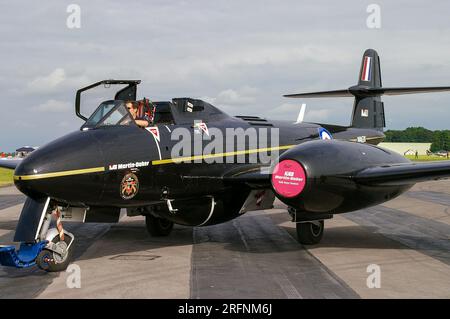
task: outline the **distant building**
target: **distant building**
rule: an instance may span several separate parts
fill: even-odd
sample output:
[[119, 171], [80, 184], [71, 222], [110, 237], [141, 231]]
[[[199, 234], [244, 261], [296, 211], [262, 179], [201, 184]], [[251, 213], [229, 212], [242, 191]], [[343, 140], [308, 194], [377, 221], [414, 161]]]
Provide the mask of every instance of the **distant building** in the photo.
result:
[[15, 153], [16, 157], [25, 157], [35, 150], [37, 148], [34, 148], [29, 146], [25, 146], [16, 150]]
[[420, 155], [427, 155], [427, 151], [429, 151], [432, 143], [398, 143], [384, 142], [379, 144], [379, 146], [390, 150], [403, 155], [415, 155], [417, 151], [419, 156]]

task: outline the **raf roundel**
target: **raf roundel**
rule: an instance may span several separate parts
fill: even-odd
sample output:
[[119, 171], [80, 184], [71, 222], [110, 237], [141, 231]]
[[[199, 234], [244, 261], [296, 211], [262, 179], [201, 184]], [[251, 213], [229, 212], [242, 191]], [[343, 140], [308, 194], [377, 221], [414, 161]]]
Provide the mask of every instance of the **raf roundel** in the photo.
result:
[[283, 160], [276, 165], [272, 174], [271, 182], [273, 187], [277, 194], [283, 197], [287, 198], [291, 198], [296, 196], [300, 194], [303, 190], [306, 184], [306, 174], [304, 169], [301, 164], [296, 161], [292, 160]]
[[330, 132], [324, 128], [319, 128], [319, 135], [320, 139], [325, 140], [331, 140], [332, 138], [332, 136]]

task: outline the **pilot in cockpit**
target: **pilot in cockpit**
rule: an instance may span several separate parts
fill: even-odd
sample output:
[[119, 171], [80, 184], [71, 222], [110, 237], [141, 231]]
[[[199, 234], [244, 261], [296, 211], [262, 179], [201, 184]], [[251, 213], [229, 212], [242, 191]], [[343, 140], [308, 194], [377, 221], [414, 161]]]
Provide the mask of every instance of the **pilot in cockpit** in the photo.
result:
[[132, 116], [136, 124], [140, 127], [144, 128], [149, 126], [150, 122], [149, 118], [145, 114], [142, 116], [138, 116], [138, 103], [134, 101], [127, 101], [126, 100], [125, 105]]

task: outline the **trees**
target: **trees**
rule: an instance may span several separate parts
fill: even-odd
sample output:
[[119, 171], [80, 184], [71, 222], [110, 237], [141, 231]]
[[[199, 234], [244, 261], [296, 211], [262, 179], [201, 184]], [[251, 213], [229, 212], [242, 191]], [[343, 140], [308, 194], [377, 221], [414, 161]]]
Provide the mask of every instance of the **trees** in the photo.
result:
[[422, 127], [410, 127], [405, 130], [401, 131], [397, 130], [389, 130], [385, 132], [386, 138], [386, 142], [417, 142], [415, 143], [423, 142], [421, 143], [428, 142], [432, 142], [434, 133], [431, 131]]
[[385, 142], [405, 142], [428, 143], [432, 143], [430, 151], [434, 152], [442, 150], [450, 151], [450, 130], [434, 131], [429, 130], [422, 127], [410, 127], [404, 130], [389, 130], [385, 132], [386, 137]]
[[434, 152], [442, 150], [449, 151], [450, 151], [450, 130], [445, 130], [443, 131], [435, 131], [430, 151]]

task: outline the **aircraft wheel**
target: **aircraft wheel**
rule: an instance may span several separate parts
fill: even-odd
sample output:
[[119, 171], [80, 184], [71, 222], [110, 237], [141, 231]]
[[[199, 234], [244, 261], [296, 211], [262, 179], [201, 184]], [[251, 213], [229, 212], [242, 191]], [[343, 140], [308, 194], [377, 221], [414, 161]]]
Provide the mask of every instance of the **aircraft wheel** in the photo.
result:
[[36, 262], [38, 267], [48, 272], [58, 272], [66, 270], [70, 262], [72, 255], [72, 249], [67, 249], [72, 239], [66, 233], [64, 241], [60, 241], [59, 235], [55, 236], [52, 241], [56, 246], [64, 251], [64, 254], [62, 255], [48, 249], [44, 249], [37, 255]]
[[300, 223], [296, 223], [296, 228], [298, 241], [302, 244], [306, 244], [310, 245], [317, 244], [322, 240], [324, 229], [324, 220], [309, 222]]
[[168, 236], [171, 232], [173, 228], [173, 222], [163, 218], [156, 217], [152, 215], [146, 215], [146, 225], [147, 229], [151, 236], [156, 237], [164, 236]]

